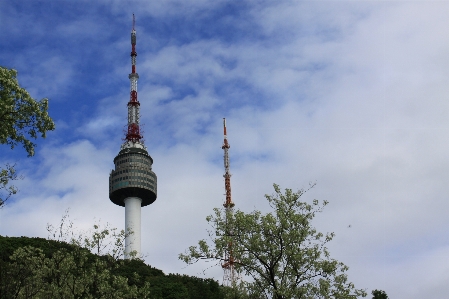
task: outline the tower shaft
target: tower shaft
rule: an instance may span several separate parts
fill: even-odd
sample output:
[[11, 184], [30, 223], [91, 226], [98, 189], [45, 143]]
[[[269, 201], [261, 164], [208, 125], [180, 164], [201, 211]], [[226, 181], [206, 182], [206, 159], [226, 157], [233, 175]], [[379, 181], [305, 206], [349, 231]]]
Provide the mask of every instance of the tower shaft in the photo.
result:
[[139, 257], [141, 252], [141, 206], [142, 200], [137, 197], [129, 197], [124, 199], [125, 207], [125, 232], [126, 236], [125, 241], [125, 250], [124, 254], [125, 258]]

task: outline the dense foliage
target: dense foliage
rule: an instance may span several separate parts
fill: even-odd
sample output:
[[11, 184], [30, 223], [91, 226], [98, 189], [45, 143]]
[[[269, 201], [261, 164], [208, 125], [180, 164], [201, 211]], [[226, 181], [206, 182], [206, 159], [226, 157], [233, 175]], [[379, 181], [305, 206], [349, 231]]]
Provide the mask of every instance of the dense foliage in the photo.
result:
[[17, 78], [17, 71], [13, 69], [8, 69], [0, 66], [0, 143], [10, 145], [12, 149], [18, 144], [22, 144], [29, 156], [34, 156], [34, 149], [36, 145], [29, 139], [36, 139], [39, 135], [44, 138], [46, 137], [46, 132], [50, 130], [54, 130], [55, 126], [53, 121], [48, 114], [48, 99], [45, 98], [39, 101], [34, 100], [27, 91], [19, 85]]
[[263, 214], [258, 210], [248, 213], [238, 210], [234, 212], [215, 209], [215, 214], [206, 218], [213, 228], [209, 235], [212, 241], [212, 245], [205, 240], [199, 241], [199, 245], [190, 247], [186, 253], [180, 254], [179, 258], [187, 263], [194, 263], [201, 259], [212, 260], [222, 263], [225, 252], [232, 243], [235, 270], [252, 278], [252, 282], [243, 283], [243, 289], [252, 298], [282, 299], [293, 298], [334, 298], [347, 299], [367, 296], [364, 290], [356, 289], [352, 283], [348, 281], [345, 272], [349, 269], [346, 265], [331, 258], [325, 244], [332, 240], [334, 233], [323, 235], [310, 225], [317, 212], [321, 212], [327, 201], [320, 206], [318, 200], [313, 200], [312, 204], [300, 201], [300, 197], [304, 194], [305, 190], [295, 192], [287, 188], [283, 194], [278, 186], [274, 184], [275, 194], [265, 196], [274, 212]]
[[373, 290], [372, 293], [373, 296], [372, 299], [388, 299], [388, 296], [385, 291], [379, 290], [375, 289], [377, 290]]
[[166, 275], [160, 270], [147, 265], [142, 260], [117, 260], [107, 255], [101, 256], [93, 254], [87, 249], [66, 243], [39, 238], [15, 237], [6, 237], [0, 236], [0, 298], [137, 298], [203, 299], [212, 298], [224, 298], [223, 289], [216, 281], [183, 275], [173, 274]]

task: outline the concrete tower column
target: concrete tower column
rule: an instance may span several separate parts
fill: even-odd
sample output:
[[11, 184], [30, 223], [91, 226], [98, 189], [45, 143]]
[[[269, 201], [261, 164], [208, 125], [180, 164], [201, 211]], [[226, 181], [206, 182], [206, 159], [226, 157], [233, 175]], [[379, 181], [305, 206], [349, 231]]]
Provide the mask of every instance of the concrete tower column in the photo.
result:
[[133, 232], [132, 234], [125, 238], [125, 258], [127, 259], [131, 258], [130, 253], [134, 251], [138, 254], [135, 257], [139, 258], [141, 253], [141, 206], [142, 200], [137, 197], [128, 197], [124, 199], [125, 207], [125, 230], [126, 234]]

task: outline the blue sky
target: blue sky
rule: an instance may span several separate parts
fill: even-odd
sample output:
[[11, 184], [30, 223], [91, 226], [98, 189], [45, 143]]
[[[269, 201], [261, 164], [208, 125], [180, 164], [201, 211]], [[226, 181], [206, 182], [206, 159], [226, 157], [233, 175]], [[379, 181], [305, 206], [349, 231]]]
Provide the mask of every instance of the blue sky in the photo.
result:
[[[449, 205], [449, 153], [449, 46], [448, 23], [449, 3], [442, 1], [190, 1], [169, 0], [159, 1], [0, 1], [0, 65], [17, 69], [19, 82], [36, 98], [49, 97], [50, 113], [58, 126], [45, 140], [39, 139], [35, 158], [26, 158], [25, 150], [0, 147], [0, 163], [15, 162], [24, 178], [19, 184], [21, 190], [0, 212], [0, 235], [47, 237], [46, 223], [57, 224], [67, 207], [78, 229], [87, 229], [98, 219], [119, 228], [124, 227], [124, 210], [110, 202], [108, 196], [108, 175], [123, 138], [129, 89], [132, 13], [136, 14], [138, 91], [146, 145], [154, 160], [153, 168], [158, 177], [158, 200], [142, 210], [142, 244], [147, 263], [165, 271], [203, 276], [201, 270], [210, 266], [202, 264], [186, 267], [177, 258], [178, 254], [208, 235], [205, 217], [224, 202], [224, 191], [222, 151], [222, 117], [228, 120], [233, 199], [237, 207], [245, 211], [256, 209], [269, 211], [263, 195], [272, 192], [273, 182], [284, 188], [298, 189], [316, 181], [317, 185], [303, 200], [326, 200], [331, 203], [316, 219], [316, 228], [324, 232], [333, 231], [337, 235], [329, 245], [331, 255], [349, 266], [349, 278], [359, 288], [384, 289], [391, 298], [445, 298], [449, 290], [449, 240], [447, 232]], [[218, 267], [207, 270], [205, 275], [221, 281], [222, 269]]]

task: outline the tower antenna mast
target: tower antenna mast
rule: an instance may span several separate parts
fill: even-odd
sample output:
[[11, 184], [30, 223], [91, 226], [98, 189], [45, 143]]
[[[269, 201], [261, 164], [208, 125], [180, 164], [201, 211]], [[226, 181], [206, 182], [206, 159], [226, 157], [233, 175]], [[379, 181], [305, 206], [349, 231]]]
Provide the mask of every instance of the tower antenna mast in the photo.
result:
[[135, 31], [135, 16], [133, 12], [133, 26], [132, 30]]
[[[231, 197], [231, 183], [230, 178], [231, 176], [229, 168], [229, 153], [228, 153], [230, 146], [227, 139], [226, 123], [226, 119], [223, 117], [224, 137], [224, 141], [222, 147], [224, 151], [224, 162], [225, 174], [224, 172], [225, 183], [226, 199], [223, 205], [225, 209], [226, 217], [226, 224], [229, 225], [228, 218], [232, 216], [234, 204]], [[224, 270], [223, 284], [227, 286], [234, 286], [236, 282], [237, 278], [234, 267], [233, 244], [232, 239], [230, 239], [227, 250], [225, 251], [224, 262], [221, 266]], [[227, 226], [226, 230], [227, 230], [226, 234], [232, 238], [233, 232], [232, 227]]]
[[129, 75], [130, 83], [131, 87], [130, 96], [130, 100], [127, 105], [128, 107], [128, 125], [126, 137], [125, 137], [128, 142], [141, 142], [142, 136], [140, 132], [140, 128], [139, 124], [140, 120], [140, 104], [137, 98], [137, 80], [139, 79], [139, 75], [136, 72], [136, 61], [137, 53], [135, 49], [136, 45], [135, 17], [133, 13], [133, 27], [131, 33], [131, 43], [132, 47], [131, 56], [132, 71]]

